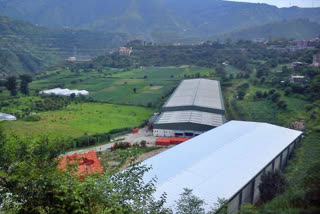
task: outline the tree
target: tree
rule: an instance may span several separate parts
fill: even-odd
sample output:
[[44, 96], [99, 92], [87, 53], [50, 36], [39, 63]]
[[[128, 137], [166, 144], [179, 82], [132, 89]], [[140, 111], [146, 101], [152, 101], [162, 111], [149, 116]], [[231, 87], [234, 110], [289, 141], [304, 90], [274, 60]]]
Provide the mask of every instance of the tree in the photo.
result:
[[143, 181], [143, 176], [150, 168], [139, 165], [133, 165], [126, 170], [115, 174], [111, 176], [98, 174], [86, 176], [83, 180], [79, 179], [75, 174], [77, 167], [76, 165], [69, 165], [66, 170], [62, 171], [57, 168], [59, 161], [59, 156], [64, 153], [70, 144], [62, 139], [58, 139], [51, 141], [47, 138], [37, 139], [21, 139], [17, 137], [11, 137], [5, 136], [4, 132], [0, 130], [0, 212], [10, 211], [14, 210], [18, 213], [124, 213], [167, 213], [171, 211], [162, 207], [165, 201], [165, 195], [161, 196], [160, 200], [155, 200], [153, 194], [155, 191], [154, 178], [148, 182]]
[[179, 195], [181, 196], [180, 199], [176, 202], [177, 204], [177, 214], [205, 214], [205, 211], [203, 207], [204, 203], [204, 201], [192, 194], [192, 190], [187, 188], [184, 188], [184, 192], [181, 194]]
[[74, 100], [76, 96], [75, 92], [74, 94], [73, 92], [70, 96], [71, 100]]
[[16, 96], [17, 94], [17, 83], [16, 79], [17, 80], [15, 76], [11, 76], [7, 78], [6, 87], [8, 91], [9, 89], [11, 96]]
[[218, 198], [217, 202], [215, 203], [213, 208], [212, 209], [208, 214], [227, 214], [228, 212], [227, 208], [228, 202], [226, 199], [222, 198]]
[[262, 98], [263, 94], [261, 91], [256, 91], [256, 96], [258, 99]]
[[239, 100], [243, 100], [244, 97], [246, 93], [244, 92], [246, 91], [240, 90], [238, 92], [238, 98]]
[[286, 102], [281, 100], [281, 101], [278, 102], [277, 105], [280, 109], [285, 109], [283, 110], [287, 109], [287, 105]]
[[262, 201], [265, 202], [266, 202], [273, 199], [275, 196], [283, 192], [284, 192], [284, 190], [286, 185], [286, 181], [284, 176], [281, 172], [277, 170], [278, 171], [264, 173], [261, 177], [261, 182], [259, 186], [259, 189], [261, 196], [260, 196]]
[[21, 79], [20, 86], [20, 92], [26, 95], [30, 94], [29, 93], [29, 86], [28, 88], [29, 83], [33, 82], [32, 81], [32, 77], [30, 75], [24, 74], [26, 75], [20, 75], [20, 81]]
[[133, 87], [133, 91], [135, 94], [137, 89], [135, 87], [134, 89]]
[[274, 93], [271, 98], [271, 99], [274, 103], [278, 102], [281, 96], [279, 93]]
[[216, 72], [218, 76], [222, 78], [226, 76], [226, 72], [223, 66], [221, 65], [220, 65], [216, 67]]

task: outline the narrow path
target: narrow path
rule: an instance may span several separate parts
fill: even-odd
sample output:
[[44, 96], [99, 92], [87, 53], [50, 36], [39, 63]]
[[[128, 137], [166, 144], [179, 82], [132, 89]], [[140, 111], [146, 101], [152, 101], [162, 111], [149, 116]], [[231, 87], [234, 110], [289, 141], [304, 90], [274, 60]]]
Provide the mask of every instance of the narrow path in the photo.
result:
[[[140, 143], [143, 139], [144, 140], [147, 142], [147, 145], [154, 145], [155, 143], [156, 137], [153, 137], [152, 135], [152, 131], [148, 130], [148, 127], [144, 127], [144, 128], [139, 129], [139, 133], [131, 133], [117, 137], [116, 139], [113, 139], [113, 141], [118, 139], [122, 139], [121, 142], [128, 142], [132, 144], [136, 143]], [[80, 149], [75, 151], [71, 151], [64, 154], [64, 156], [67, 156], [72, 155], [76, 153], [80, 154], [82, 153], [86, 153], [92, 150], [96, 151], [97, 152], [104, 151], [110, 148], [111, 148], [114, 143], [115, 142], [112, 142], [105, 144], [94, 147]]]

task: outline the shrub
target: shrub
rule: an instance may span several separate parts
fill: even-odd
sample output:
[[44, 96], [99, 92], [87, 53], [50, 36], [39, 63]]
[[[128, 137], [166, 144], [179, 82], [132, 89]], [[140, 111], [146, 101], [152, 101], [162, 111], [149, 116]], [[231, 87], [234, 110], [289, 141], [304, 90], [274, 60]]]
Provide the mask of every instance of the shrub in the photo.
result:
[[125, 149], [133, 146], [129, 143], [127, 142], [121, 142], [119, 143], [115, 143], [111, 148], [111, 150], [121, 149]]
[[282, 100], [278, 102], [277, 105], [280, 109], [287, 109], [287, 103], [286, 105], [285, 101], [282, 101]]
[[284, 175], [279, 171], [275, 171], [273, 172], [269, 172], [262, 174], [261, 178], [261, 182], [259, 186], [259, 190], [261, 195], [261, 200], [264, 202], [271, 200], [277, 195], [284, 192], [286, 184], [286, 181]]
[[145, 140], [143, 140], [140, 142], [140, 146], [143, 148], [146, 147], [146, 143], [147, 144]]
[[278, 102], [281, 95], [278, 93], [274, 93], [271, 98], [271, 99], [274, 103]]
[[258, 99], [262, 98], [263, 94], [261, 91], [256, 91], [256, 96]]
[[41, 119], [40, 115], [36, 114], [32, 114], [34, 115], [25, 116], [27, 117], [23, 118], [23, 120], [28, 121], [40, 121]]

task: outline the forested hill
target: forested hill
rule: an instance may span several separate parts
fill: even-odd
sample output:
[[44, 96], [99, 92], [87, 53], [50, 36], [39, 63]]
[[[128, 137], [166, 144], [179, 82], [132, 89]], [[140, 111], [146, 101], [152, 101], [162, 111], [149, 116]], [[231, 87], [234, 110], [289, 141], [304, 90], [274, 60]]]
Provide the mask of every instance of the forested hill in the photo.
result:
[[230, 33], [220, 35], [212, 38], [218, 38], [222, 39], [226, 38], [230, 38], [233, 40], [249, 40], [258, 38], [271, 39], [287, 38], [292, 39], [309, 39], [320, 36], [320, 24], [316, 23], [317, 22], [312, 22], [306, 19], [295, 19], [293, 20], [289, 20], [267, 24], [259, 26], [250, 27], [250, 28], [232, 32]]
[[6, 17], [0, 16], [0, 76], [11, 74], [29, 73], [38, 72], [45, 68], [46, 66], [57, 63], [58, 61], [71, 56], [75, 54], [79, 57], [86, 58], [103, 54], [107, 51], [120, 45], [127, 42], [128, 38], [125, 34], [101, 32], [93, 32], [85, 30], [62, 29], [53, 29], [37, 26], [21, 21], [13, 20]]
[[320, 8], [300, 8], [296, 7], [286, 8], [279, 8], [265, 4], [260, 4], [233, 2], [218, 0], [122, 0], [115, 1], [111, 0], [34, 0], [30, 1], [26, 0], [0, 0], [0, 14], [32, 22], [43, 26], [60, 27], [73, 27], [89, 29], [101, 29], [116, 32], [120, 32], [140, 35], [147, 39], [158, 41], [165, 41], [167, 36], [176, 37], [183, 39], [191, 37], [195, 37], [202, 39], [221, 33], [226, 33], [251, 27], [285, 20], [303, 18], [311, 21], [320, 22]]

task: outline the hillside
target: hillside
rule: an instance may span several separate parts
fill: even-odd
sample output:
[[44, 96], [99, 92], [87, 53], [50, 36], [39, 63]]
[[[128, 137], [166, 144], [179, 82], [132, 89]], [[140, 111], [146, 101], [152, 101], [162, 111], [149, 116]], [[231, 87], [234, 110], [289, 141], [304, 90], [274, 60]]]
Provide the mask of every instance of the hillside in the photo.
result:
[[104, 54], [106, 50], [117, 47], [127, 41], [128, 37], [126, 35], [117, 33], [97, 32], [93, 32], [85, 30], [63, 29], [53, 29], [37, 26], [21, 21], [12, 20], [6, 17], [0, 16], [0, 76], [8, 74], [32, 73], [41, 71], [45, 67], [56, 63], [60, 60], [75, 55], [81, 58], [88, 58], [99, 55]]
[[296, 7], [286, 8], [279, 8], [265, 4], [259, 4], [232, 2], [228, 2], [220, 0], [187, 0], [182, 2], [177, 0], [121, 0], [117, 1], [107, 0], [94, 0], [90, 1], [80, 0], [71, 0], [67, 2], [63, 0], [33, 0], [31, 4], [29, 1], [13, 0], [2, 0], [0, 3], [0, 14], [28, 21], [32, 23], [44, 26], [57, 27], [74, 27], [88, 29], [105, 30], [139, 35], [145, 39], [153, 41], [175, 41], [171, 38], [178, 38], [183, 41], [188, 37], [203, 39], [219, 33], [225, 33], [250, 27], [290, 19], [302, 18], [317, 22], [320, 20], [320, 8], [300, 8]]
[[316, 37], [320, 35], [320, 24], [304, 19], [292, 19], [294, 20], [289, 20], [268, 24], [257, 26], [252, 27], [245, 29], [225, 34], [220, 35], [213, 38], [230, 38], [236, 40], [243, 39], [243, 40], [260, 38], [269, 39], [285, 38], [300, 39], [310, 39]]

